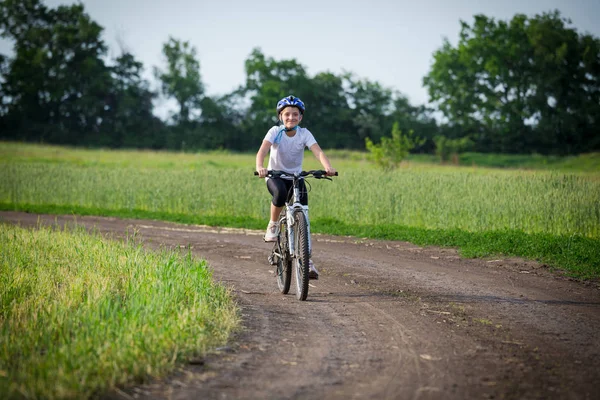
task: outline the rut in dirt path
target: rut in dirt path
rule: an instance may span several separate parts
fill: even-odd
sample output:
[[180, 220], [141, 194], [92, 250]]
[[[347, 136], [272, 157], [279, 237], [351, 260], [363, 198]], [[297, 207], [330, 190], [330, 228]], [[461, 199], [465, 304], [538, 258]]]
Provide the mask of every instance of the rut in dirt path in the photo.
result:
[[[211, 228], [158, 222], [77, 216], [78, 223], [121, 238], [127, 230], [135, 229], [148, 246], [191, 247], [195, 255], [207, 259], [217, 280], [232, 288], [240, 306], [244, 328], [226, 346], [187, 366], [167, 379], [113, 393], [108, 397], [194, 399], [198, 398], [265, 399], [449, 399], [484, 398], [535, 399], [600, 399], [597, 383], [600, 379], [600, 292], [597, 285], [572, 281], [553, 275], [538, 265], [518, 260], [467, 260], [459, 258], [453, 249], [421, 248], [405, 243], [313, 235], [314, 259], [321, 273], [319, 281], [312, 281], [307, 302], [297, 302], [293, 293], [285, 296], [278, 293], [272, 266], [265, 261], [271, 246], [261, 241], [261, 232]], [[38, 215], [5, 212], [0, 214], [2, 221], [36, 226]], [[40, 216], [49, 223], [73, 221], [72, 217]]]

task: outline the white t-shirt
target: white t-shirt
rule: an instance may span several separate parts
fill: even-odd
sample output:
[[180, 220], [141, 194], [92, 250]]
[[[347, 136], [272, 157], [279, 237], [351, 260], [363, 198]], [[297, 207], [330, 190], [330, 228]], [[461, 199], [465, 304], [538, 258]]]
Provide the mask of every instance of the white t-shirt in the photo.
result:
[[281, 126], [273, 126], [267, 133], [264, 139], [272, 144], [270, 151], [269, 161], [267, 169], [272, 170], [280, 170], [292, 173], [298, 173], [302, 171], [302, 166], [305, 148], [309, 148], [317, 142], [310, 131], [306, 128], [298, 127], [296, 133], [293, 137], [289, 137], [284, 130], [281, 134], [281, 139], [279, 143], [275, 143], [278, 133], [285, 127]]

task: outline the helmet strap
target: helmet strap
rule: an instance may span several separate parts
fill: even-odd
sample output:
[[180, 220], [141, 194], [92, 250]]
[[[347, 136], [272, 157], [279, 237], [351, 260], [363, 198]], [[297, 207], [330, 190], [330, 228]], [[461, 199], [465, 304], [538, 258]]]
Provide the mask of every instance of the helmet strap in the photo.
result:
[[274, 144], [279, 144], [281, 141], [283, 132], [287, 132], [297, 130], [297, 129], [299, 126], [300, 125], [296, 125], [295, 127], [289, 129], [284, 127], [286, 126], [284, 125], [283, 124], [283, 128], [280, 129], [274, 140]]
[[286, 129], [284, 122], [280, 119], [279, 121], [283, 127], [282, 131], [285, 130], [286, 132], [293, 131], [298, 130], [296, 129], [300, 126], [298, 125], [297, 125], [293, 127], [288, 129], [287, 127]]

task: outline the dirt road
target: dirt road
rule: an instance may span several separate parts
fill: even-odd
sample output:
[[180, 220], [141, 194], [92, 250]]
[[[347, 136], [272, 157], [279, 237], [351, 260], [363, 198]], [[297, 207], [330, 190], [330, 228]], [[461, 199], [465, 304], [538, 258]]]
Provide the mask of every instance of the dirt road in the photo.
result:
[[[156, 382], [110, 394], [110, 398], [177, 399], [579, 399], [600, 399], [600, 285], [578, 282], [560, 276], [535, 263], [512, 259], [469, 260], [460, 258], [453, 249], [423, 248], [406, 243], [313, 235], [314, 260], [321, 273], [319, 281], [312, 281], [307, 302], [298, 302], [293, 293], [285, 296], [278, 292], [272, 268], [266, 261], [271, 246], [262, 241], [262, 232], [212, 228], [150, 221], [89, 217], [76, 217], [78, 223], [118, 237], [134, 227], [149, 246], [183, 247], [191, 245], [194, 253], [208, 261], [213, 269], [215, 278], [232, 289], [242, 311], [244, 330], [234, 336], [229, 344], [201, 360], [196, 360], [163, 382]], [[73, 217], [42, 216], [3, 211], [0, 220], [30, 226], [37, 224], [38, 217], [48, 223], [73, 221]]]

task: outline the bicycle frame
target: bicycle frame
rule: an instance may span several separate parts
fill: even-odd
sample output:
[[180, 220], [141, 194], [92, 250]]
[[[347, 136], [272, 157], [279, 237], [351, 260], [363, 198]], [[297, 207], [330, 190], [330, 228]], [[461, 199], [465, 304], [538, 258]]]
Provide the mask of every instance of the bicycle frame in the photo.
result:
[[303, 211], [307, 223], [308, 237], [309, 255], [312, 255], [312, 247], [310, 231], [310, 221], [308, 213], [309, 207], [301, 204], [300, 199], [301, 195], [300, 190], [300, 180], [305, 179], [299, 175], [301, 174], [295, 174], [293, 175], [288, 175], [293, 177], [293, 199], [290, 201], [286, 201], [285, 208], [285, 215], [288, 234], [288, 244], [289, 252], [294, 258], [296, 254], [295, 249], [295, 241], [293, 225], [295, 224], [294, 213], [299, 210]]

